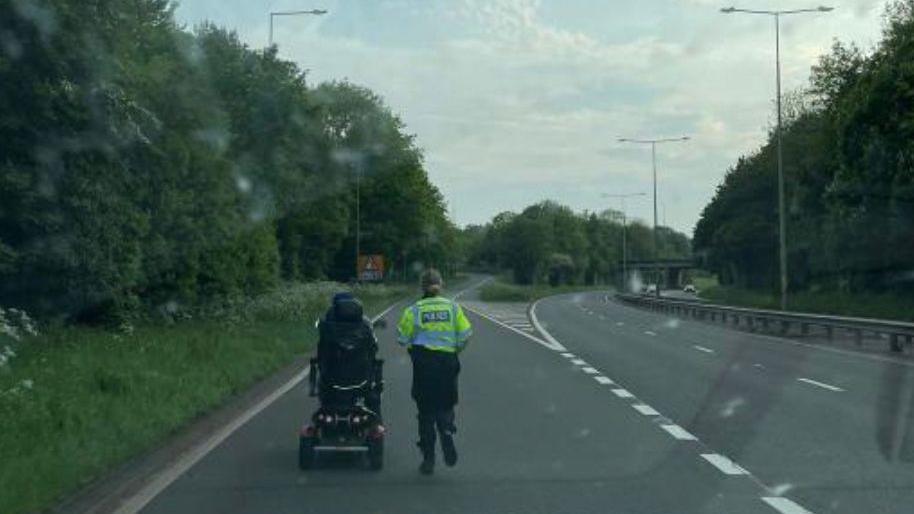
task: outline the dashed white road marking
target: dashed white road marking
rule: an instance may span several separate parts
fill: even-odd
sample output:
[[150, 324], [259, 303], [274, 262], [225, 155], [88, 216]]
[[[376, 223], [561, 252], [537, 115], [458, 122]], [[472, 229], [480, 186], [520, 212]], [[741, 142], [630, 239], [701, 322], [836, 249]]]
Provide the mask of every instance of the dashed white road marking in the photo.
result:
[[584, 367], [583, 366], [582, 371], [588, 374], [599, 374], [598, 370], [592, 367]]
[[616, 322], [616, 326], [624, 326], [624, 322], [618, 321], [620, 322]]
[[811, 512], [791, 500], [783, 497], [763, 497], [760, 499], [776, 510], [783, 514], [814, 514]]
[[680, 440], [697, 441], [696, 437], [681, 427], [677, 425], [673, 424], [665, 424], [660, 426], [661, 428], [677, 439]]
[[634, 398], [634, 395], [626, 389], [619, 388], [617, 389], [612, 389], [612, 393], [616, 395], [617, 397], [622, 398]]
[[712, 453], [710, 454], [702, 454], [701, 457], [705, 459], [723, 473], [729, 475], [748, 475], [747, 471], [723, 455]]
[[[723, 473], [729, 475], [743, 475], [752, 477], [751, 473], [723, 455], [712, 453], [705, 453], [700, 456]], [[788, 498], [776, 496], [760, 497], [764, 502], [782, 514], [814, 514]], [[561, 348], [562, 356], [581, 366], [588, 366], [583, 360], [575, 358], [574, 354], [566, 351], [564, 347], [540, 326], [535, 316], [536, 302], [530, 309], [531, 318], [538, 331], [550, 342]], [[690, 441], [698, 441], [698, 438], [681, 427], [661, 417], [663, 421], [659, 426], [677, 440]], [[647, 416], [661, 416], [659, 412], [650, 406], [636, 401], [630, 405], [641, 414]], [[800, 377], [798, 380], [834, 391], [844, 391], [839, 387]], [[636, 398], [632, 393], [624, 389], [616, 387], [611, 389], [613, 393], [621, 398]], [[592, 377], [600, 384], [615, 384], [610, 378], [600, 375]], [[717, 353], [712, 349], [694, 344], [694, 349], [708, 353]], [[753, 366], [758, 369], [765, 369], [764, 365], [754, 362]], [[647, 335], [656, 336], [657, 332], [649, 331], [643, 331]], [[767, 489], [767, 494], [780, 494], [775, 490]], [[623, 326], [625, 322], [617, 321], [616, 326]]]
[[578, 358], [573, 358], [575, 359], [571, 359], [571, 362], [576, 365], [582, 366], [586, 366], [587, 364], [587, 362], [583, 360]]
[[654, 409], [650, 406], [645, 404], [633, 404], [632, 407], [633, 408], [640, 413], [647, 416], [658, 416], [659, 412]]
[[806, 378], [798, 378], [797, 380], [805, 383], [836, 392], [843, 392], [845, 389], [825, 383], [810, 379]]

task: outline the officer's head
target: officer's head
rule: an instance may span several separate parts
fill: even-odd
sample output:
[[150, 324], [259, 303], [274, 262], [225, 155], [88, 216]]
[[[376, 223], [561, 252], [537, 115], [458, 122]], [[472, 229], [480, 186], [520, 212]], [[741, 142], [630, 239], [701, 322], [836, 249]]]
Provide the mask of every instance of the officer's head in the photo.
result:
[[435, 268], [429, 268], [421, 275], [420, 283], [423, 294], [427, 296], [439, 295], [443, 287], [443, 280], [441, 275]]

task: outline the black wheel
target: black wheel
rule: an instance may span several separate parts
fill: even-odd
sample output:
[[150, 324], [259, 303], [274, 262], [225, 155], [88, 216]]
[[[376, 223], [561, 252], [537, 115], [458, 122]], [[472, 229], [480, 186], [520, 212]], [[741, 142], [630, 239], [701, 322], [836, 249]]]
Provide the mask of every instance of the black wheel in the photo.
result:
[[300, 437], [299, 444], [299, 451], [298, 462], [300, 470], [306, 470], [310, 469], [314, 466], [315, 456], [315, 441], [313, 437]]
[[381, 470], [383, 466], [384, 442], [383, 438], [375, 438], [368, 441], [368, 451], [367, 453], [369, 468], [376, 471]]

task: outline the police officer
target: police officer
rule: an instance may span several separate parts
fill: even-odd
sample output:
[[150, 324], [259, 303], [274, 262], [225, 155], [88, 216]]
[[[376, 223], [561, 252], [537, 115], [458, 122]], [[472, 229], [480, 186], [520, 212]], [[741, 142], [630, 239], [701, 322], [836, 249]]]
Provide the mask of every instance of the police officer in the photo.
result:
[[458, 400], [457, 380], [460, 369], [458, 355], [466, 346], [471, 333], [471, 325], [458, 304], [440, 296], [443, 285], [442, 277], [438, 271], [429, 268], [421, 277], [423, 298], [403, 311], [398, 326], [398, 343], [407, 347], [413, 366], [412, 396], [418, 408], [419, 447], [423, 458], [419, 472], [428, 475], [434, 472], [436, 432], [440, 440], [445, 463], [449, 466], [456, 465], [457, 455], [453, 437], [456, 431], [454, 408]]

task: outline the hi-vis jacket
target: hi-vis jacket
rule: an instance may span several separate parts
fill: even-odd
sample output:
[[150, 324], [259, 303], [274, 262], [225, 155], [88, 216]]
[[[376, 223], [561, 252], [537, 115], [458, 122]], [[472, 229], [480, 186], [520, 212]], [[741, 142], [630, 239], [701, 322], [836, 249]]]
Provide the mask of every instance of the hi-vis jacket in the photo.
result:
[[406, 309], [403, 313], [398, 324], [398, 343], [406, 347], [421, 346], [430, 350], [452, 353], [458, 353], [464, 349], [472, 332], [471, 324], [457, 303], [442, 297], [429, 297], [421, 300]]

